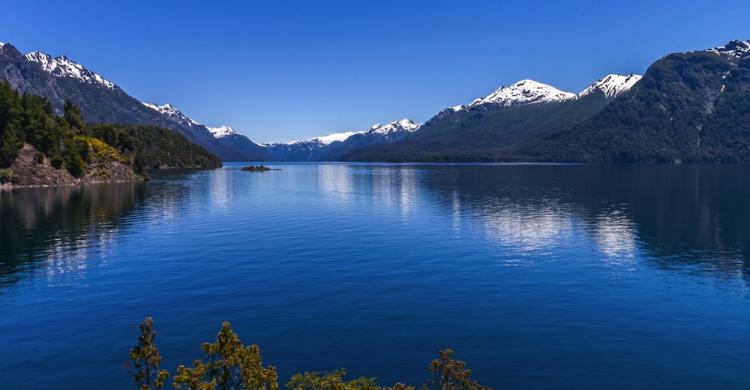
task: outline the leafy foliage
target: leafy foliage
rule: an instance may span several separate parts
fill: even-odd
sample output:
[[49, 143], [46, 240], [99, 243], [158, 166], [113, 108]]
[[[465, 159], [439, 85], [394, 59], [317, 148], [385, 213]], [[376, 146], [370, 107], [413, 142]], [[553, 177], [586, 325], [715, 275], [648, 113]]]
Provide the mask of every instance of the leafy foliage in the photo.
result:
[[263, 366], [259, 348], [257, 345], [244, 346], [238, 336], [232, 329], [228, 322], [224, 322], [214, 343], [202, 343], [201, 350], [206, 354], [205, 361], [195, 360], [191, 369], [182, 365], [178, 367], [174, 382], [175, 388], [190, 389], [211, 389], [218, 388], [222, 390], [231, 389], [277, 390], [278, 386], [276, 370], [273, 366]]
[[187, 367], [181, 364], [177, 369], [173, 381], [174, 388], [188, 390], [213, 390], [216, 388], [217, 384], [216, 378], [206, 379], [210, 377], [209, 373], [210, 367], [202, 362], [201, 360], [195, 360], [193, 363], [193, 367]]
[[87, 126], [83, 120], [79, 108], [69, 101], [65, 102], [62, 116], [56, 116], [50, 103], [42, 97], [31, 95], [20, 95], [5, 82], [0, 81], [0, 168], [9, 167], [14, 161], [24, 143], [29, 143], [42, 154], [36, 159], [41, 162], [46, 155], [54, 167], [65, 167], [73, 176], [80, 177], [84, 175], [88, 164], [97, 159], [109, 159], [131, 164], [137, 172], [145, 175], [148, 171], [162, 167], [187, 168], [213, 168], [221, 166], [221, 161], [201, 147], [191, 142], [181, 135], [170, 130], [153, 126], [121, 125], [104, 124]]
[[143, 125], [96, 124], [88, 126], [86, 130], [87, 134], [97, 138], [112, 146], [127, 155], [132, 156], [134, 170], [138, 173], [145, 174], [150, 171], [158, 170], [164, 167], [173, 168], [216, 168], [221, 166], [221, 160], [208, 152], [202, 147], [191, 142], [183, 136], [171, 130], [155, 126]]
[[432, 386], [433, 389], [447, 390], [484, 390], [488, 389], [475, 381], [471, 379], [471, 370], [466, 368], [465, 362], [454, 359], [454, 350], [447, 349], [440, 352], [438, 358], [432, 361], [430, 365], [430, 371], [433, 375]]
[[75, 176], [79, 177], [84, 174], [86, 165], [83, 146], [74, 138], [82, 132], [82, 122], [76, 108], [71, 103], [66, 103], [63, 118], [54, 115], [50, 104], [43, 98], [31, 95], [20, 95], [5, 82], [0, 82], [0, 167], [7, 167], [12, 164], [24, 142], [29, 143], [42, 153], [50, 157], [51, 161], [58, 166], [63, 166]]
[[140, 334], [137, 345], [130, 350], [130, 362], [127, 366], [136, 383], [141, 390], [157, 389], [162, 387], [169, 376], [167, 370], [158, 370], [161, 362], [161, 357], [155, 342], [156, 333], [153, 329], [153, 321], [151, 317], [147, 317], [140, 325]]
[[[263, 366], [260, 350], [257, 345], [244, 346], [239, 337], [233, 330], [229, 322], [224, 322], [214, 343], [203, 342], [200, 347], [206, 358], [194, 360], [191, 367], [181, 365], [177, 367], [173, 380], [173, 388], [185, 390], [245, 389], [252, 390], [278, 390], [278, 379], [275, 366]], [[415, 390], [415, 387], [400, 383], [382, 387], [377, 384], [376, 378], [364, 376], [350, 380], [346, 380], [346, 371], [342, 369], [329, 372], [307, 372], [294, 374], [286, 385], [289, 390]], [[139, 364], [130, 363], [131, 374], [143, 390], [163, 386], [169, 374], [164, 370], [157, 372], [161, 357], [153, 341], [155, 334], [152, 329], [152, 321], [149, 316], [141, 326], [141, 334], [138, 345], [131, 351], [130, 360]], [[429, 369], [433, 380], [428, 384], [422, 385], [421, 390], [492, 390], [471, 379], [471, 370], [467, 369], [465, 362], [453, 359], [453, 350], [448, 349], [440, 352], [439, 357], [432, 362]]]
[[291, 390], [380, 390], [375, 378], [360, 377], [349, 381], [345, 381], [346, 370], [337, 370], [329, 373], [309, 372], [294, 374], [286, 386]]

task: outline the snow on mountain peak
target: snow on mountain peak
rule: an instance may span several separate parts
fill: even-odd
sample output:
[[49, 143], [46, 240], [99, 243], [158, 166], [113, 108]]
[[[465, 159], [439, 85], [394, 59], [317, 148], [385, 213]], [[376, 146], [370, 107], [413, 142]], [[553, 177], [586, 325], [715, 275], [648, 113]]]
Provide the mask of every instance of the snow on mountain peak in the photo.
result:
[[212, 134], [215, 138], [223, 138], [228, 136], [239, 135], [234, 129], [228, 126], [224, 125], [217, 127], [207, 127], [207, 128]]
[[597, 91], [601, 91], [608, 98], [612, 98], [632, 88], [642, 77], [641, 75], [633, 74], [628, 75], [610, 74], [592, 84], [581, 92], [578, 96], [583, 96], [591, 94]]
[[469, 106], [474, 106], [486, 104], [490, 104], [504, 106], [512, 106], [541, 103], [558, 102], [574, 99], [576, 95], [572, 93], [562, 91], [549, 85], [532, 80], [526, 79], [517, 82], [509, 86], [503, 86], [491, 94], [484, 98], [477, 99], [470, 103]]
[[[288, 145], [303, 144], [323, 146], [328, 145], [334, 142], [341, 142], [345, 141], [352, 136], [359, 134], [379, 134], [386, 135], [395, 132], [404, 131], [411, 132], [415, 131], [421, 126], [408, 119], [405, 118], [400, 120], [391, 122], [387, 124], [376, 124], [366, 131], [350, 131], [328, 134], [329, 135], [315, 137], [311, 139], [303, 141], [293, 141], [285, 143]], [[268, 143], [267, 146], [278, 145], [275, 143]]]
[[721, 46], [709, 49], [707, 51], [736, 58], [742, 58], [750, 54], [750, 41], [732, 40], [728, 44]]
[[317, 137], [312, 139], [313, 142], [318, 142], [324, 145], [327, 145], [339, 141], [344, 141], [353, 135], [363, 133], [360, 131], [349, 131], [345, 132], [335, 133], [324, 136]]
[[394, 121], [384, 125], [378, 124], [373, 125], [368, 132], [370, 133], [383, 134], [387, 134], [391, 133], [395, 131], [403, 131], [412, 132], [417, 130], [420, 126], [409, 119], [405, 118], [397, 121]]
[[193, 126], [200, 126], [201, 124], [188, 117], [172, 105], [168, 103], [160, 106], [152, 103], [142, 102], [143, 105], [158, 112], [174, 122], [192, 127]]
[[99, 85], [109, 89], [115, 89], [115, 84], [103, 78], [102, 76], [87, 69], [81, 65], [71, 60], [64, 55], [54, 58], [47, 54], [39, 51], [35, 51], [25, 55], [26, 59], [39, 64], [43, 70], [57, 77], [65, 77], [74, 78], [85, 82], [91, 84]]

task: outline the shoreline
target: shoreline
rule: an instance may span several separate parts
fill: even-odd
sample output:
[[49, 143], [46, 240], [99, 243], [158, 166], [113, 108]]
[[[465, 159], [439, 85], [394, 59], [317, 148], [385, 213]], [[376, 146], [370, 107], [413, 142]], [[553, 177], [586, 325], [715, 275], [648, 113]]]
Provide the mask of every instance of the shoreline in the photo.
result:
[[26, 184], [18, 185], [10, 183], [0, 183], [0, 192], [12, 191], [19, 189], [42, 188], [78, 187], [81, 187], [89, 185], [110, 184], [139, 183], [143, 183], [147, 181], [146, 179], [141, 177], [142, 178], [127, 180], [116, 180], [94, 181], [82, 181], [75, 183], [44, 184]]

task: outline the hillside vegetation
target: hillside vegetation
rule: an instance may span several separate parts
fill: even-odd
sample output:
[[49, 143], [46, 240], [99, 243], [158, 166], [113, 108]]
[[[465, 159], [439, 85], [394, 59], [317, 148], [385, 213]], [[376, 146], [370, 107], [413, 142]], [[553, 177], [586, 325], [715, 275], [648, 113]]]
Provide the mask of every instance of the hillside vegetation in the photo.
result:
[[[279, 386], [276, 366], [264, 365], [259, 346], [255, 344], [245, 346], [238, 335], [233, 330], [229, 322], [224, 322], [213, 343], [207, 342], [200, 343], [200, 350], [205, 358], [193, 360], [191, 365], [179, 365], [173, 374], [160, 366], [162, 358], [155, 341], [157, 335], [151, 317], [147, 317], [140, 325], [140, 333], [137, 344], [130, 350], [128, 363], [125, 365], [140, 390], [162, 389], [171, 378], [173, 388], [187, 390], [241, 389], [246, 390], [278, 390]], [[307, 372], [294, 374], [285, 386], [290, 390], [414, 390], [417, 388], [400, 382], [390, 386], [380, 386], [374, 377], [361, 377], [353, 379], [346, 379], [346, 370], [340, 369], [330, 372]], [[429, 377], [428, 381], [420, 386], [420, 390], [492, 390], [482, 385], [472, 378], [472, 370], [468, 369], [465, 362], [455, 359], [453, 350], [447, 349], [440, 352], [437, 358], [428, 365]]]
[[[22, 149], [32, 157], [25, 159], [26, 164], [49, 164], [52, 168], [65, 171], [77, 179], [93, 173], [100, 178], [106, 178], [107, 174], [101, 170], [111, 169], [114, 163], [132, 167], [137, 174], [146, 175], [148, 171], [165, 167], [184, 168], [213, 168], [221, 166], [221, 162], [203, 148], [188, 141], [185, 137], [170, 130], [152, 126], [114, 125], [103, 124], [90, 126], [85, 123], [78, 108], [68, 101], [64, 106], [62, 115], [55, 115], [51, 105], [44, 97], [28, 94], [20, 94], [4, 82], [0, 82], [0, 169], [4, 169], [0, 180], [9, 181], [13, 178], [12, 168]], [[95, 165], [98, 172], [86, 172]]]

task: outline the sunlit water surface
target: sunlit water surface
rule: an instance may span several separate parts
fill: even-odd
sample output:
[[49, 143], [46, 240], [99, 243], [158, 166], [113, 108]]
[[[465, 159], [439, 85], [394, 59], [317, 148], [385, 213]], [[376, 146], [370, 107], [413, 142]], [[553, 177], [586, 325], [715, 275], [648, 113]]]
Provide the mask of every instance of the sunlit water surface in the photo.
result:
[[550, 165], [365, 165], [325, 164], [280, 165], [281, 171], [244, 172], [231, 163], [221, 170], [161, 175], [146, 184], [101, 185], [77, 189], [37, 189], [0, 193], [0, 344], [5, 355], [0, 361], [3, 385], [16, 388], [112, 388], [133, 386], [123, 366], [136, 339], [138, 322], [148, 315], [154, 316], [165, 369], [200, 358], [199, 342], [212, 340], [223, 320], [229, 320], [245, 342], [259, 344], [266, 362], [277, 366], [282, 384], [296, 371], [346, 368], [351, 375], [376, 376], [384, 385], [400, 381], [418, 385], [428, 379], [427, 365], [440, 349], [450, 346], [473, 370], [479, 382], [498, 388], [613, 388], [618, 387], [747, 388], [750, 384], [750, 305], [747, 274], [750, 252], [750, 168], [739, 166], [675, 166], [625, 167]]

